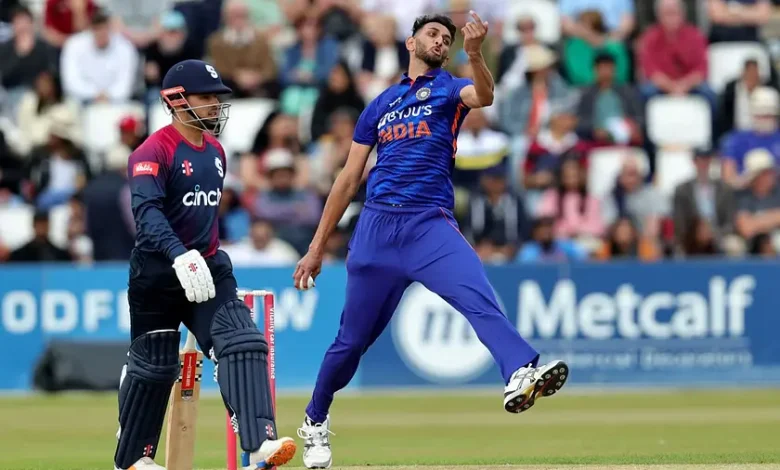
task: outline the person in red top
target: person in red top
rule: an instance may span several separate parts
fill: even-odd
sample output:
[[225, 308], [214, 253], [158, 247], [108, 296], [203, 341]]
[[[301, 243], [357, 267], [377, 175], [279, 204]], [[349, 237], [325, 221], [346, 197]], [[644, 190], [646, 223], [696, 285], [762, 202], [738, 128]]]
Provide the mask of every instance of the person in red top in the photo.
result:
[[88, 26], [91, 18], [98, 8], [96, 4], [91, 0], [46, 0], [44, 12], [44, 38], [54, 47], [61, 49], [66, 39], [71, 35], [81, 31]]
[[683, 95], [692, 94], [699, 95], [707, 99], [714, 112], [717, 97], [707, 84], [708, 66], [706, 38], [697, 27], [687, 22], [685, 7], [681, 0], [660, 0], [656, 5], [656, 15], [659, 23], [649, 26], [640, 39], [640, 69], [643, 82], [641, 89], [643, 97], [647, 100], [659, 94]]

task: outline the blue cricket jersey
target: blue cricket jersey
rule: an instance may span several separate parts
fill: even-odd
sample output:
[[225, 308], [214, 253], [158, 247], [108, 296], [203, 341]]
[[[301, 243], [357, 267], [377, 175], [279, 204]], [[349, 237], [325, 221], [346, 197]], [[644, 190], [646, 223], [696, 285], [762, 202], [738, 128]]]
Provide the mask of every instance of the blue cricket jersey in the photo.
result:
[[208, 133], [204, 133], [203, 145], [196, 146], [185, 140], [173, 126], [169, 125], [155, 132], [131, 154], [128, 164], [128, 179], [130, 183], [132, 209], [137, 230], [136, 249], [145, 252], [159, 253], [171, 260], [191, 249], [196, 249], [205, 257], [214, 255], [219, 247], [218, 230], [218, 216], [226, 165], [225, 153], [219, 142]]
[[370, 103], [362, 113], [356, 126], [353, 140], [360, 144], [377, 147], [377, 163], [370, 173], [367, 183], [367, 202], [409, 206], [454, 208], [454, 191], [451, 177], [457, 145], [457, 138], [461, 125], [469, 110], [460, 98], [460, 92], [466, 86], [473, 83], [470, 79], [456, 78], [443, 69], [436, 69], [413, 80], [405, 74], [401, 81], [387, 89]]
[[744, 160], [747, 153], [752, 150], [758, 148], [763, 148], [770, 152], [774, 157], [776, 164], [780, 165], [780, 131], [776, 131], [768, 134], [763, 134], [749, 130], [735, 131], [725, 135], [721, 143], [720, 153], [724, 158], [734, 160], [738, 173], [742, 173], [744, 169]]

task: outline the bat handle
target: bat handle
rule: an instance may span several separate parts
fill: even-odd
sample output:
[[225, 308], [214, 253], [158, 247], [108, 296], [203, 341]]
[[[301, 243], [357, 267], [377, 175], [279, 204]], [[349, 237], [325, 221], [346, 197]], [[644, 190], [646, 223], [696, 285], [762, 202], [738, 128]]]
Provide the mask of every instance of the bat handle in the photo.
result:
[[184, 348], [186, 349], [184, 350], [191, 350], [195, 349], [196, 345], [196, 339], [194, 335], [191, 331], [188, 331]]

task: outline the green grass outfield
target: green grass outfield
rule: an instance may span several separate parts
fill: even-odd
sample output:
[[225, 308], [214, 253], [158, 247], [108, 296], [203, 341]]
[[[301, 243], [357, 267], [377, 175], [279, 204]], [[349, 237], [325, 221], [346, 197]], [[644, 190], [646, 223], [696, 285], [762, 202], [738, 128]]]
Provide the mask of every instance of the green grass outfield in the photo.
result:
[[[332, 422], [335, 468], [396, 466], [396, 470], [421, 466], [436, 466], [439, 470], [468, 465], [473, 469], [502, 468], [567, 468], [584, 465], [594, 469], [637, 469], [656, 464], [658, 469], [725, 469], [746, 470], [780, 468], [780, 390], [603, 394], [592, 392], [581, 394], [572, 392], [541, 400], [527, 413], [512, 416], [502, 410], [500, 394], [457, 394], [438, 396], [430, 393], [390, 395], [338, 396], [332, 411]], [[0, 469], [43, 469], [104, 470], [112, 468], [116, 426], [116, 396], [112, 394], [81, 394], [56, 396], [0, 397]], [[203, 399], [197, 431], [196, 469], [225, 469], [225, 435], [224, 412], [220, 400], [213, 396]], [[280, 432], [294, 437], [306, 403], [305, 397], [280, 397], [278, 402]], [[157, 460], [164, 463], [164, 436]], [[302, 467], [300, 452], [291, 466]], [[683, 464], [700, 464], [690, 468]]]

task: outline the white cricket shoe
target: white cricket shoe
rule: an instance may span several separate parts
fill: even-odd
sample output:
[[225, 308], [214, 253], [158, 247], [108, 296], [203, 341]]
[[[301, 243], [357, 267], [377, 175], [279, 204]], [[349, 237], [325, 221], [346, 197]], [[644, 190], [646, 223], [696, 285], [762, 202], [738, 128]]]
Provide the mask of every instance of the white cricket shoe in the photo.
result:
[[[156, 464], [151, 458], [147, 457], [143, 457], [134, 464], [125, 470], [165, 470], [165, 468], [161, 466]], [[115, 466], [114, 469], [117, 470], [123, 470]]]
[[294, 456], [297, 448], [294, 440], [289, 437], [283, 437], [276, 440], [267, 439], [262, 443], [260, 448], [256, 451], [251, 453], [249, 459], [250, 465], [243, 468], [246, 470], [265, 469], [284, 465], [290, 462]]
[[513, 374], [504, 392], [504, 407], [507, 412], [514, 413], [520, 413], [527, 410], [533, 406], [536, 399], [552, 395], [562, 388], [568, 378], [569, 370], [565, 362], [556, 360], [537, 368], [531, 367], [522, 367]]
[[331, 467], [332, 463], [332, 454], [329, 441], [329, 434], [334, 434], [329, 430], [330, 420], [329, 414], [324, 423], [312, 424], [308, 417], [305, 418], [301, 428], [298, 429], [298, 436], [304, 440], [305, 444], [303, 456], [303, 462], [306, 468], [313, 469], [327, 469]]

